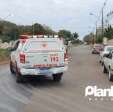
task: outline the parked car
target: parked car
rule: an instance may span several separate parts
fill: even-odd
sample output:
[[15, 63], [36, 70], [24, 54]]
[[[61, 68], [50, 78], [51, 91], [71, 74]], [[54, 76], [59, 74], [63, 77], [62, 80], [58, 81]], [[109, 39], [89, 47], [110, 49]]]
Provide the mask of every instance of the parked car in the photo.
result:
[[110, 51], [112, 51], [113, 50], [113, 46], [105, 46], [103, 50], [103, 51], [100, 52], [100, 63], [103, 65], [104, 58], [106, 55], [110, 53]]
[[92, 51], [92, 54], [100, 54], [100, 53], [103, 49], [103, 45], [99, 44], [94, 44]]
[[15, 73], [17, 78], [17, 82], [21, 82], [23, 81], [23, 77], [30, 76], [48, 76], [52, 76], [54, 81], [60, 81], [62, 77], [64, 71], [65, 72], [68, 68], [68, 55], [66, 51], [65, 47], [63, 43], [63, 41], [58, 38], [25, 38], [28, 36], [22, 36], [22, 38], [16, 42], [16, 43], [13, 49], [12, 50], [10, 58], [10, 69], [11, 73]]
[[108, 54], [106, 54], [103, 62], [103, 71], [104, 73], [108, 73], [109, 75], [109, 81], [113, 81], [113, 51], [112, 51]]

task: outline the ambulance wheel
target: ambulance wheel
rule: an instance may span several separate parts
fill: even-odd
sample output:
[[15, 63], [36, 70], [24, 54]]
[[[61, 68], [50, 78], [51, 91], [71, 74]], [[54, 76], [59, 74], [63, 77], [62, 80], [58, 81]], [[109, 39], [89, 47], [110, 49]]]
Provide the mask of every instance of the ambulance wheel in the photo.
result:
[[10, 62], [10, 71], [13, 75], [15, 73], [13, 67], [12, 62]]
[[103, 66], [103, 73], [108, 73], [107, 69], [106, 68], [104, 64]]
[[18, 83], [22, 83], [23, 81], [22, 75], [21, 74], [18, 70], [16, 66], [16, 82]]
[[53, 81], [56, 82], [60, 82], [62, 78], [63, 73], [59, 73], [57, 74], [53, 74]]
[[113, 75], [109, 69], [109, 81], [113, 81]]

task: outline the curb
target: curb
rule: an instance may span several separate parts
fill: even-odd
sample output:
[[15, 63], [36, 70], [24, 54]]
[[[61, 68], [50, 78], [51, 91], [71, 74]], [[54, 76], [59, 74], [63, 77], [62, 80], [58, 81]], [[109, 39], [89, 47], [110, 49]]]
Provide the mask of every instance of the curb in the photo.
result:
[[4, 61], [0, 62], [0, 65], [4, 65], [9, 63], [8, 59], [7, 61]]

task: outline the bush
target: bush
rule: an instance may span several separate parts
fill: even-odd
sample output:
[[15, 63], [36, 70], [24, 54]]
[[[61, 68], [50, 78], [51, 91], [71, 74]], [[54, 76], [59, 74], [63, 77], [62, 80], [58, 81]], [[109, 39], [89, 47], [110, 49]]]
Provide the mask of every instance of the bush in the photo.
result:
[[102, 43], [103, 41], [103, 39], [101, 35], [99, 35], [96, 39], [96, 43]]
[[9, 59], [9, 54], [10, 54], [8, 50], [6, 49], [0, 49], [0, 61], [4, 60], [2, 61]]

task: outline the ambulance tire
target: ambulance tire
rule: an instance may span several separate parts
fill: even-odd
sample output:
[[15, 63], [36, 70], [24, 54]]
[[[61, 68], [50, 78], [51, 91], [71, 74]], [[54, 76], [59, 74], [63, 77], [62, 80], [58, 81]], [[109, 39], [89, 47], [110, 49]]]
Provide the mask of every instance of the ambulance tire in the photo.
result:
[[16, 82], [19, 83], [23, 83], [23, 78], [21, 74], [18, 70], [16, 66]]
[[10, 72], [13, 74], [15, 74], [14, 69], [11, 61], [10, 64]]
[[53, 81], [55, 82], [59, 82], [63, 79], [62, 78], [63, 73], [59, 73], [57, 74], [53, 74]]

